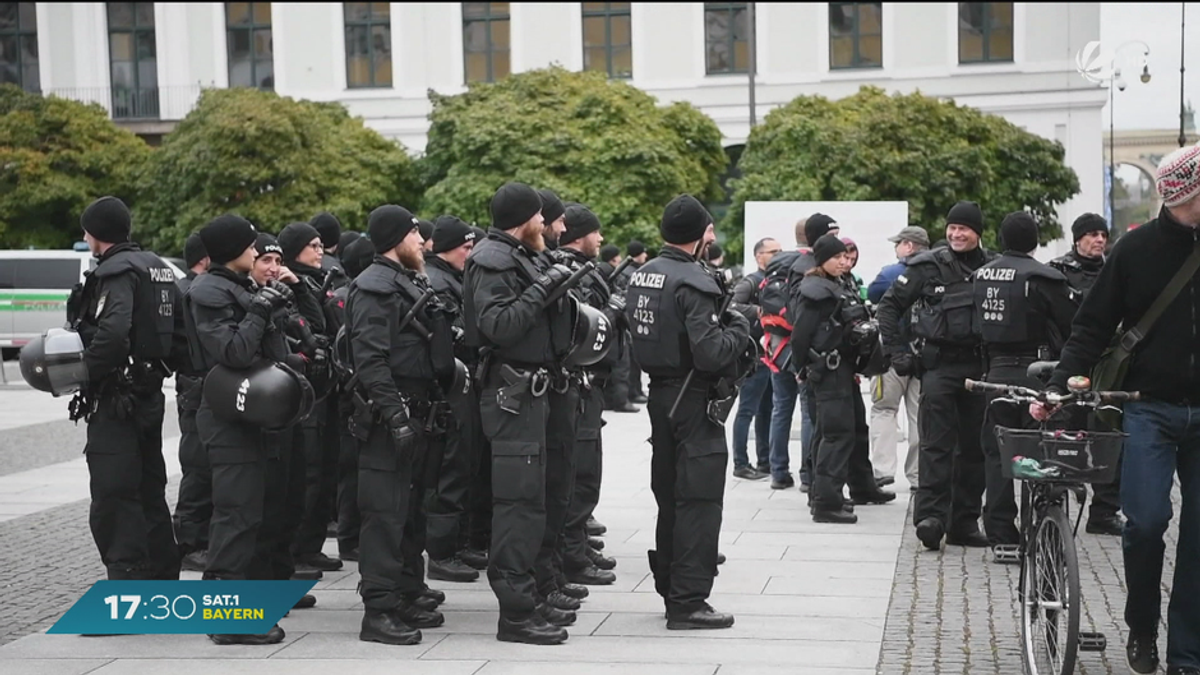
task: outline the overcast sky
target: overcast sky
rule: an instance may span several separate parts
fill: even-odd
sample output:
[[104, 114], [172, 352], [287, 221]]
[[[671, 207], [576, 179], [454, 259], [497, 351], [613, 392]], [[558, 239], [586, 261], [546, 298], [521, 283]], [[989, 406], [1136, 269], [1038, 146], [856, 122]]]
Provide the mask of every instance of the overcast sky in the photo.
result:
[[[1128, 84], [1125, 91], [1116, 91], [1115, 125], [1116, 129], [1179, 129], [1180, 49], [1180, 23], [1182, 3], [1102, 3], [1101, 8], [1101, 44], [1108, 49], [1114, 48], [1129, 40], [1141, 40], [1150, 47], [1149, 63], [1151, 82], [1143, 85], [1138, 78], [1139, 73], [1124, 74]], [[1192, 2], [1187, 9], [1186, 20], [1185, 101], [1190, 100], [1194, 108], [1200, 109], [1200, 3]], [[1135, 64], [1139, 50], [1135, 47], [1128, 47], [1121, 52], [1126, 63]], [[1103, 112], [1106, 130], [1110, 114], [1106, 106]]]

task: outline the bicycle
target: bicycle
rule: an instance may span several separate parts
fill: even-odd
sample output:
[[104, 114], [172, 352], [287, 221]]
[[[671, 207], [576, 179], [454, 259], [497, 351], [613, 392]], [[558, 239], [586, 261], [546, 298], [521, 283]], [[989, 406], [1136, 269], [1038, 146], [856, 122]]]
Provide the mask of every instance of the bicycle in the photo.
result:
[[[1101, 652], [1108, 646], [1103, 633], [1080, 633], [1080, 582], [1075, 537], [1087, 497], [1086, 483], [1109, 483], [1115, 478], [1119, 456], [1126, 435], [1120, 432], [1050, 429], [1045, 421], [1036, 430], [996, 427], [1003, 477], [1022, 481], [1019, 545], [997, 552], [997, 557], [1020, 563], [1019, 595], [1021, 608], [1023, 666], [1028, 675], [1067, 675], [1074, 672], [1078, 652]], [[1113, 408], [1110, 404], [1138, 400], [1138, 393], [1091, 391], [1089, 378], [1071, 377], [1068, 394], [1039, 391], [1025, 387], [966, 380], [968, 391], [999, 394], [991, 403], [1004, 402], [1018, 405], [1037, 403], [1057, 406], [1050, 419], [1072, 408], [1096, 410]], [[1030, 366], [1029, 375], [1035, 379], [1055, 364], [1043, 362]], [[1069, 518], [1070, 494], [1075, 494], [1080, 507], [1073, 526]]]

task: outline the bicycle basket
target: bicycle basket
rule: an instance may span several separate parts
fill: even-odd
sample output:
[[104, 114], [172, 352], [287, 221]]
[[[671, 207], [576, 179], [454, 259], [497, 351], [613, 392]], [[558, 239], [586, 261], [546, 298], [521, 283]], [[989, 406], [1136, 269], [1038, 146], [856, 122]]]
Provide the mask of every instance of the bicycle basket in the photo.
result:
[[1002, 473], [1005, 478], [1029, 481], [1083, 483], [1111, 483], [1115, 479], [1121, 450], [1126, 433], [1112, 432], [1015, 429], [997, 426], [996, 431], [1001, 458]]

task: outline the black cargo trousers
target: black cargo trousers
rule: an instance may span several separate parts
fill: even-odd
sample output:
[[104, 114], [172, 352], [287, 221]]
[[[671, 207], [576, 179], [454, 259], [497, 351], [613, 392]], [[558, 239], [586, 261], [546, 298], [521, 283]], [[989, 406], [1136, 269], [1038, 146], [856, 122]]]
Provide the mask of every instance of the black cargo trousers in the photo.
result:
[[658, 381], [651, 379], [648, 406], [652, 430], [651, 488], [657, 503], [656, 550], [648, 552], [656, 590], [664, 599], [667, 612], [672, 615], [688, 614], [703, 608], [710, 594], [717, 571], [718, 539], [721, 524], [728, 450], [723, 427], [712, 422], [706, 414], [709, 383], [693, 382], [683, 395], [673, 421], [668, 415], [682, 387], [682, 379]]
[[966, 391], [964, 381], [968, 379], [979, 379], [982, 374], [982, 361], [971, 348], [954, 352], [942, 351], [934, 367], [921, 376], [922, 389], [919, 403], [918, 420], [920, 435], [918, 471], [921, 478], [916, 494], [913, 516], [914, 525], [929, 517], [940, 522], [947, 533], [962, 536], [978, 531], [986, 483], [980, 431], [983, 425], [985, 401], [983, 397]]
[[[1018, 545], [1019, 533], [1016, 522], [1019, 513], [1013, 479], [1004, 478], [1000, 450], [995, 430], [997, 426], [1012, 428], [1036, 428], [1036, 422], [1028, 415], [1027, 406], [1002, 402], [992, 403], [1002, 395], [988, 393], [983, 399], [987, 403], [981, 435], [981, 444], [985, 462], [986, 488], [986, 499], [983, 518], [985, 531], [990, 545]], [[1021, 386], [1040, 390], [1040, 382], [1027, 376], [1028, 365], [1034, 362], [1035, 358], [998, 357], [991, 359], [984, 379], [989, 383]]]
[[516, 414], [502, 410], [497, 399], [498, 390], [505, 386], [498, 364], [493, 364], [485, 375], [481, 396], [480, 411], [483, 432], [490, 442], [491, 451], [493, 516], [491, 541], [489, 553], [488, 579], [498, 600], [501, 616], [516, 621], [531, 618], [537, 608], [535, 566], [546, 530], [547, 456], [547, 424], [550, 406], [547, 395], [535, 396], [529, 390], [512, 402], [518, 410]]
[[807, 383], [814, 404], [816, 424], [810, 456], [812, 483], [810, 504], [817, 510], [838, 512], [844, 504], [844, 488], [849, 482], [851, 498], [874, 494], [877, 490], [869, 454], [869, 431], [862, 394], [848, 359], [838, 369], [830, 370], [823, 364], [811, 366]]
[[541, 546], [535, 563], [538, 598], [543, 599], [559, 588], [558, 580], [562, 572], [562, 550], [564, 529], [575, 489], [576, 470], [575, 466], [576, 438], [581, 410], [581, 387], [578, 373], [559, 379], [555, 378], [546, 396], [549, 416], [546, 433], [545, 512], [546, 523]]
[[453, 558], [462, 547], [464, 521], [469, 507], [472, 461], [475, 453], [471, 413], [476, 399], [469, 390], [465, 395], [459, 391], [449, 404], [452, 414], [448, 416], [448, 427], [440, 438], [437, 462], [430, 457], [426, 468], [426, 494], [427, 516], [426, 549], [431, 560], [445, 560]]
[[130, 391], [119, 392], [114, 379], [101, 384], [96, 390], [96, 406], [87, 424], [86, 458], [89, 471], [90, 504], [89, 525], [109, 578], [113, 580], [178, 579], [181, 556], [175, 540], [170, 512], [165, 499], [167, 476], [162, 451], [162, 427], [165, 405], [160, 379], [153, 378]]
[[575, 483], [564, 527], [562, 551], [562, 567], [568, 571], [577, 571], [588, 567], [592, 564], [587, 555], [588, 537], [586, 526], [599, 502], [602, 472], [602, 445], [601, 438], [602, 414], [605, 403], [605, 376], [592, 379], [590, 385], [585, 384], [581, 391], [582, 412], [579, 417], [575, 447]]
[[209, 523], [212, 513], [211, 472], [206, 451], [200, 439], [196, 418], [202, 393], [203, 378], [178, 375], [176, 382], [176, 402], [181, 436], [178, 450], [181, 474], [174, 519], [176, 536], [182, 555], [207, 548]]

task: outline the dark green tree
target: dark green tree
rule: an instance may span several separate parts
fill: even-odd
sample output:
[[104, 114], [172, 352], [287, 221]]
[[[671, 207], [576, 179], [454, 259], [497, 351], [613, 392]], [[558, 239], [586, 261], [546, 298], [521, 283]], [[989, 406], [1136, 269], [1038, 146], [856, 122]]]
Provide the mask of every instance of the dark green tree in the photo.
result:
[[624, 82], [612, 81], [596, 72], [575, 73], [556, 67], [516, 74], [494, 84], [473, 84], [465, 94], [444, 97], [430, 91], [433, 108], [426, 155], [420, 162], [426, 191], [422, 208], [427, 218], [448, 212], [483, 225], [490, 223], [489, 204], [493, 191], [510, 179], [553, 190], [562, 198], [586, 204], [601, 218], [606, 239], [621, 244], [635, 237], [646, 242], [658, 241], [658, 226], [664, 206], [679, 193], [690, 193], [703, 201], [722, 197], [718, 179], [728, 162], [721, 146], [721, 133], [713, 121], [688, 103], [676, 103], [661, 109], [651, 96]]
[[364, 231], [369, 211], [384, 203], [397, 203], [414, 208], [418, 194], [413, 163], [402, 147], [365, 126], [360, 118], [351, 117], [340, 104], [299, 101], [254, 89], [205, 89], [195, 109], [166, 138], [147, 165], [140, 182], [141, 194], [134, 221], [154, 232], [150, 243], [163, 253], [179, 252], [187, 235], [222, 213], [237, 213], [264, 231], [277, 232], [290, 221], [307, 220], [324, 209], [338, 216], [345, 227]]
[[136, 177], [152, 150], [135, 135], [116, 126], [101, 106], [28, 93], [13, 85], [0, 85], [0, 248], [68, 248], [83, 237], [78, 219], [86, 206], [99, 196], [114, 195], [130, 203], [135, 193]]
[[985, 213], [985, 244], [995, 247], [1000, 219], [1011, 211], [1028, 210], [1041, 222], [1043, 242], [1055, 239], [1063, 233], [1054, 208], [1079, 192], [1078, 176], [1064, 164], [1063, 145], [1027, 132], [1000, 117], [918, 93], [887, 95], [881, 88], [863, 87], [857, 94], [834, 102], [820, 96], [801, 96], [768, 114], [761, 125], [754, 127], [738, 166], [743, 177], [734, 181], [733, 204], [727, 217], [729, 228], [741, 232], [744, 220], [744, 204], [748, 201], [908, 201], [910, 224], [926, 228], [935, 240], [941, 237], [946, 212], [957, 200], [978, 201]]

